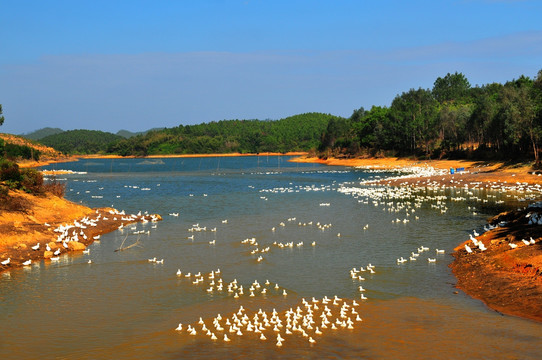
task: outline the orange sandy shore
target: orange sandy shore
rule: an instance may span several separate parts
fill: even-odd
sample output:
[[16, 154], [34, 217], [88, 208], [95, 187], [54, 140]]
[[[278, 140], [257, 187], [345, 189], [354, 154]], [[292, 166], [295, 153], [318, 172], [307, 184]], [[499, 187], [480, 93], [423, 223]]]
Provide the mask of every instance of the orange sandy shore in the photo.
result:
[[[126, 220], [128, 216], [114, 215], [115, 210], [110, 208], [92, 209], [49, 194], [41, 196], [35, 196], [19, 191], [10, 191], [9, 196], [2, 205], [0, 212], [0, 261], [10, 260], [9, 264], [0, 266], [0, 272], [20, 266], [27, 260], [38, 261], [51, 258], [55, 250], [59, 249], [62, 254], [83, 250], [94, 241], [94, 237], [118, 229], [122, 225], [145, 220], [150, 221], [153, 216], [135, 216], [129, 220]], [[56, 241], [59, 234], [53, 230], [61, 225], [74, 224], [75, 219], [80, 222], [84, 218], [93, 219], [100, 218], [96, 226], [88, 226], [84, 229], [85, 239], [80, 232], [83, 229], [78, 229], [79, 241], [71, 241], [67, 243], [67, 247], [63, 247], [61, 242]], [[39, 249], [35, 250], [31, 249], [39, 243]], [[46, 245], [50, 247], [50, 251], [46, 251]], [[162, 219], [158, 216], [154, 215], [158, 219]]]
[[[307, 163], [317, 163], [334, 166], [341, 166], [364, 167], [376, 169], [398, 169], [410, 167], [431, 167], [437, 169], [464, 168], [465, 170], [460, 173], [424, 178], [425, 182], [435, 182], [441, 185], [451, 186], [450, 179], [461, 179], [464, 184], [477, 182], [497, 184], [512, 184], [518, 182], [532, 184], [542, 184], [542, 177], [533, 171], [531, 164], [520, 164], [508, 165], [502, 162], [466, 161], [468, 160], [425, 160], [421, 161], [403, 158], [363, 158], [341, 159], [332, 158], [328, 159], [321, 159], [314, 157], [302, 157], [304, 156], [290, 160], [294, 162]], [[419, 183], [420, 177], [397, 181], [385, 182], [391, 185], [408, 185]]]

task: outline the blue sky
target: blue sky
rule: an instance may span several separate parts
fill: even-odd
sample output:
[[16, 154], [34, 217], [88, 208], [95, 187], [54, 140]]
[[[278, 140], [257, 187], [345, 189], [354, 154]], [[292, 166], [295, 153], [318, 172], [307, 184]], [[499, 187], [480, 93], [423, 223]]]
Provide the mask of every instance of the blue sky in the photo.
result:
[[66, 130], [83, 128], [115, 132], [121, 129], [134, 131], [229, 119], [277, 119], [291, 115], [313, 111], [349, 116], [355, 108], [377, 105], [388, 106], [396, 95], [411, 88], [431, 88], [436, 77], [457, 71], [465, 74], [472, 85], [506, 81], [523, 75], [534, 77], [542, 67], [542, 1], [485, 0], [423, 1], [300, 0], [130, 1], [54, 1], [3, 0], [0, 18], [0, 98], [6, 120], [0, 132], [24, 133], [48, 126]]

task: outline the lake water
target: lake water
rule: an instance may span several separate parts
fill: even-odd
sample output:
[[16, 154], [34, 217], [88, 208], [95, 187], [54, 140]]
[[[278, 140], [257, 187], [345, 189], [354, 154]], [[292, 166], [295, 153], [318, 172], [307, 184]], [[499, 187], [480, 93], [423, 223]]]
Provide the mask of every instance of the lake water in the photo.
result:
[[[376, 176], [392, 176], [386, 173], [377, 174], [358, 169], [288, 162], [288, 157], [258, 156], [160, 159], [96, 159], [51, 165], [45, 169], [68, 169], [81, 173], [57, 176], [67, 184], [66, 198], [93, 207], [111, 206], [130, 213], [145, 212], [162, 214], [163, 222], [140, 224], [104, 235], [89, 247], [91, 253], [65, 256], [57, 263], [43, 262], [0, 274], [0, 358], [5, 359], [68, 359], [303, 358], [422, 359], [428, 358], [465, 359], [538, 359], [542, 357], [542, 324], [499, 314], [454, 288], [455, 280], [449, 268], [452, 250], [475, 230], [481, 232], [486, 219], [515, 200], [508, 194], [462, 189], [421, 189], [407, 193], [405, 189], [370, 186], [359, 183]], [[242, 306], [249, 311], [282, 311], [299, 306], [304, 299], [336, 296], [360, 303], [357, 310], [363, 320], [351, 330], [326, 331], [311, 344], [301, 335], [284, 336], [283, 347], [277, 347], [273, 331], [268, 329], [266, 342], [250, 334], [230, 335], [232, 341], [212, 340], [201, 331], [195, 336], [174, 330], [178, 324], [197, 326], [201, 316], [209, 327], [217, 314], [228, 317]], [[209, 284], [193, 284], [194, 277], [185, 278], [186, 272], [207, 274], [218, 269], [225, 285], [235, 280], [246, 292], [237, 298], [227, 291], [207, 290]], [[254, 281], [279, 285], [278, 291], [271, 286], [266, 294], [247, 295]], [[362, 272], [364, 280], [351, 278], [350, 269], [364, 267], [371, 263], [375, 273]], [[422, 246], [429, 248], [414, 261], [398, 264], [397, 258], [408, 258]], [[119, 253], [113, 250], [138, 240], [141, 245]], [[152, 258], [164, 259], [163, 265], [147, 261]], [[360, 284], [368, 300], [361, 300]], [[245, 241], [254, 237], [258, 246]], [[268, 252], [250, 254], [268, 247]], [[437, 255], [436, 248], [447, 251]]]

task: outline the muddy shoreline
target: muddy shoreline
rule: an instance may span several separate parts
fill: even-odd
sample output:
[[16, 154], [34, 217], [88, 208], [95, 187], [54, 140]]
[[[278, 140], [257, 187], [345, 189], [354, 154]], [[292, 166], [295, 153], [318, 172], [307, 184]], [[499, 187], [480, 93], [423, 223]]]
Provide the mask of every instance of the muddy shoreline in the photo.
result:
[[[482, 242], [487, 250], [481, 251], [472, 240], [466, 241], [454, 249], [454, 261], [450, 266], [457, 279], [457, 287], [473, 297], [482, 301], [491, 308], [502, 313], [542, 321], [542, 226], [535, 224], [529, 224], [529, 218], [542, 216], [542, 207], [532, 207], [522, 210], [516, 210], [498, 215], [489, 221], [490, 225], [504, 224], [499, 227], [488, 231], [475, 238], [478, 242]], [[472, 250], [471, 254], [467, 251], [467, 247]]]

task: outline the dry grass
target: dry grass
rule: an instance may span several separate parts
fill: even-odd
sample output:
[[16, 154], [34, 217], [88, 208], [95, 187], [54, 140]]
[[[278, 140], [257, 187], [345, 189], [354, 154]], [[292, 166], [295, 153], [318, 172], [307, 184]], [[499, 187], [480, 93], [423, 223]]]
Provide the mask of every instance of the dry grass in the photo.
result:
[[27, 212], [31, 205], [30, 201], [26, 198], [15, 196], [11, 196], [8, 194], [1, 193], [0, 198], [0, 211], [16, 212], [20, 212], [25, 213]]
[[44, 184], [43, 187], [44, 191], [60, 198], [63, 198], [65, 194], [66, 186], [64, 183], [61, 183], [55, 180], [52, 181], [52, 182]]

